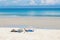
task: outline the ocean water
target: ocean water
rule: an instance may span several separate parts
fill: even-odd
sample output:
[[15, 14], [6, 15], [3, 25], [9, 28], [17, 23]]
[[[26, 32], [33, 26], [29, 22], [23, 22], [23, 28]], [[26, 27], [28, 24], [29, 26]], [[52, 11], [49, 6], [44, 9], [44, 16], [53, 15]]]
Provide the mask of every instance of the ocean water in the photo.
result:
[[30, 16], [43, 17], [60, 17], [60, 9], [58, 8], [46, 8], [48, 9], [42, 8], [38, 8], [34, 9], [28, 8], [19, 8], [21, 9], [17, 8], [3, 8], [1, 9], [0, 10], [0, 17], [15, 17], [26, 16]]

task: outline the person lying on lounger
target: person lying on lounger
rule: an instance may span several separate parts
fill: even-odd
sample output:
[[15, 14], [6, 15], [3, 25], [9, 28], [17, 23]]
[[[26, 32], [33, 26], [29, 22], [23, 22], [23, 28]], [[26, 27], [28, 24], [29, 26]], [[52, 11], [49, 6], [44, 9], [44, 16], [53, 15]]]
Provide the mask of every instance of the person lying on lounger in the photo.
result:
[[24, 28], [24, 31], [27, 32], [34, 32], [34, 30], [32, 29], [28, 29]]
[[24, 31], [21, 29], [17, 29], [19, 30], [12, 29], [11, 32], [19, 32], [20, 33]]

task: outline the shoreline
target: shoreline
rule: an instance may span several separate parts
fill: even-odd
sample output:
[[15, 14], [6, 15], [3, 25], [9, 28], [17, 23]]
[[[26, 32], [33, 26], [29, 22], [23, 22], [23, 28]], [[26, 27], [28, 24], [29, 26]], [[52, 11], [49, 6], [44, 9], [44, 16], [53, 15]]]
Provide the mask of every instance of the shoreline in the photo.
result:
[[9, 18], [7, 18], [3, 17], [5, 18], [0, 18], [0, 27], [15, 27], [13, 26], [18, 27], [22, 25], [25, 26], [32, 26], [38, 28], [42, 28], [45, 29], [43, 28], [48, 29], [46, 28], [51, 29], [60, 29], [60, 17], [19, 17], [15, 18], [17, 17], [11, 18], [13, 17]]

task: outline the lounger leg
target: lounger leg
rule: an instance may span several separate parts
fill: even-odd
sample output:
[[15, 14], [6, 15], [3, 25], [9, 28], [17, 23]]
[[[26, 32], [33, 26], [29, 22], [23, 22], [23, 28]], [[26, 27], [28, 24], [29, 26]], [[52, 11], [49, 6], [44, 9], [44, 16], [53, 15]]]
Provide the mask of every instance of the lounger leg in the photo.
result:
[[24, 34], [26, 32], [24, 27]]

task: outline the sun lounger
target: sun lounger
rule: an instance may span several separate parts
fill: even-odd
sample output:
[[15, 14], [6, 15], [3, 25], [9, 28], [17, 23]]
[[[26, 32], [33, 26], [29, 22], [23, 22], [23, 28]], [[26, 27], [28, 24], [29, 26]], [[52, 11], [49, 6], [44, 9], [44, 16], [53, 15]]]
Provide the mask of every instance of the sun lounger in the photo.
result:
[[34, 30], [24, 30], [27, 32], [34, 32]]
[[24, 31], [27, 32], [34, 32], [34, 30], [32, 29], [25, 29], [24, 27], [24, 30], [20, 29], [17, 30], [13, 29], [12, 28], [11, 32], [19, 32], [20, 33]]
[[14, 29], [12, 29], [11, 32], [18, 32]]
[[18, 29], [17, 32], [19, 32], [19, 33], [24, 31], [22, 29]]
[[19, 33], [24, 31], [20, 29], [17, 30], [13, 29], [12, 28], [11, 32], [19, 32]]

